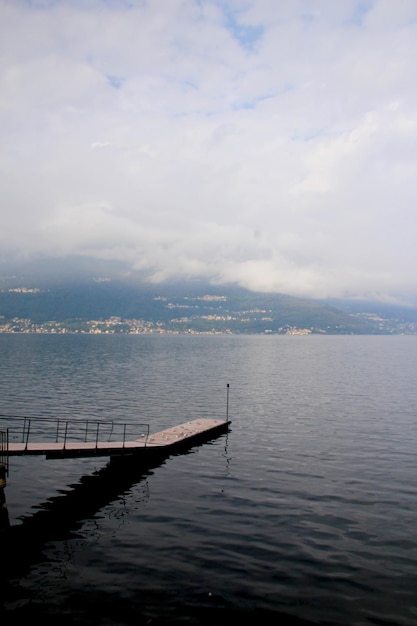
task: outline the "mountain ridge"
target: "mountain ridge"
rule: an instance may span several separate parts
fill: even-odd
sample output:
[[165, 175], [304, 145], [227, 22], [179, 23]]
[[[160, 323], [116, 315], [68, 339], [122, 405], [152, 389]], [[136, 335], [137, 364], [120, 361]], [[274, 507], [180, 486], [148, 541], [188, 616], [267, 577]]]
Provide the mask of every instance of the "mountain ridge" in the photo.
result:
[[[233, 285], [216, 286], [197, 281], [183, 281], [158, 285], [129, 279], [112, 279], [104, 277], [87, 277], [61, 281], [43, 281], [16, 276], [0, 279], [0, 313], [3, 332], [40, 332], [42, 326], [55, 324], [55, 332], [62, 330], [77, 332], [99, 332], [98, 324], [113, 319], [112, 332], [132, 332], [132, 320], [141, 321], [142, 327], [134, 324], [135, 332], [140, 328], [145, 332], [201, 332], [253, 334], [278, 334], [291, 333], [314, 334], [413, 334], [417, 332], [417, 309], [384, 303], [335, 299], [323, 300], [302, 298], [285, 294], [255, 292]], [[18, 320], [26, 320], [25, 326]]]

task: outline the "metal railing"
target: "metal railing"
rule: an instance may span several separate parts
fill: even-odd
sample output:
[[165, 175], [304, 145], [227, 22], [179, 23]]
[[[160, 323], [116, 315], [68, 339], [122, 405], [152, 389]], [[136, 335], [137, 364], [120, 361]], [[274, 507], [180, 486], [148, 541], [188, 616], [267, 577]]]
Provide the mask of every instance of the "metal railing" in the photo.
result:
[[48, 442], [63, 443], [65, 448], [66, 444], [79, 442], [92, 443], [97, 447], [99, 442], [120, 442], [124, 444], [128, 441], [143, 439], [145, 447], [149, 436], [149, 424], [139, 423], [121, 423], [111, 420], [70, 419], [62, 418], [48, 418], [13, 416], [0, 414], [0, 463], [3, 456], [7, 461], [7, 453], [9, 442], [22, 443], [27, 447], [29, 442], [43, 443]]

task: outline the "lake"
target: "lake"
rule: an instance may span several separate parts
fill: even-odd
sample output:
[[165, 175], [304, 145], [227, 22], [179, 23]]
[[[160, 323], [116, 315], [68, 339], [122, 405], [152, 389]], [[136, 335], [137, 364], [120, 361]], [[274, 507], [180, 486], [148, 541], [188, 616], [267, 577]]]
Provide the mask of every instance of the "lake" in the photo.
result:
[[[280, 620], [288, 624], [416, 626], [417, 620], [417, 385], [417, 336], [285, 336], [1, 335], [0, 340], [0, 413], [4, 416], [93, 419], [149, 424], [152, 433], [199, 417], [231, 419], [230, 431], [147, 469], [131, 466], [113, 467], [106, 458], [46, 460], [42, 457], [11, 457], [5, 492], [11, 529], [2, 530], [2, 582], [0, 594], [2, 624], [20, 619], [42, 619], [44, 624], [170, 624], [209, 625], [221, 620], [250, 619], [269, 625]], [[226, 386], [230, 386], [228, 408]]]

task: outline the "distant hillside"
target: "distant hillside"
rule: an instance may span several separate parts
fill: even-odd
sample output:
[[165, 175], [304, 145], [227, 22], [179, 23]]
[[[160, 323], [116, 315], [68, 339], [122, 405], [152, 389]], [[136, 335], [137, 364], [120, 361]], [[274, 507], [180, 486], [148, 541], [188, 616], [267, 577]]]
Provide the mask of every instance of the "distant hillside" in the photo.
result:
[[389, 303], [385, 302], [351, 299], [328, 299], [321, 302], [324, 304], [334, 306], [346, 312], [357, 315], [366, 314], [373, 314], [385, 319], [392, 319], [401, 320], [407, 322], [417, 322], [417, 310], [415, 307]]
[[[366, 310], [365, 304], [354, 307], [347, 301], [323, 302], [293, 297], [287, 295], [254, 293], [244, 289], [232, 287], [215, 287], [195, 283], [157, 286], [146, 284], [137, 285], [126, 281], [101, 279], [36, 286], [35, 282], [28, 284], [20, 283], [18, 278], [12, 285], [9, 278], [7, 285], [0, 283], [0, 314], [4, 323], [15, 319], [13, 325], [6, 327], [15, 330], [30, 329], [30, 324], [40, 325], [54, 322], [62, 327], [66, 324], [72, 330], [93, 328], [84, 324], [92, 320], [106, 320], [120, 318], [113, 323], [113, 331], [127, 332], [133, 327], [124, 320], [140, 320], [142, 325], [135, 324], [135, 329], [142, 328], [171, 332], [221, 332], [253, 334], [296, 332], [330, 334], [383, 334], [401, 332], [414, 332], [417, 321], [417, 310], [402, 311], [402, 318], [388, 317], [387, 308], [383, 311], [372, 305]], [[408, 325], [404, 331], [404, 322]]]

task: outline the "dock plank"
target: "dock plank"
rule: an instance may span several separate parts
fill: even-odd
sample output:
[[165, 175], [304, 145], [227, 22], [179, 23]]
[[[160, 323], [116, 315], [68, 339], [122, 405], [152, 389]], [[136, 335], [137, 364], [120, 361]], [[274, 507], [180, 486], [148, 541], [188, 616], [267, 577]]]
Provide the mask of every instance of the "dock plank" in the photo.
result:
[[226, 423], [222, 420], [200, 418], [170, 428], [155, 434], [149, 436], [147, 444], [149, 446], [164, 446], [173, 444], [204, 433], [218, 427], [220, 425]]

